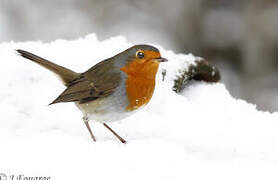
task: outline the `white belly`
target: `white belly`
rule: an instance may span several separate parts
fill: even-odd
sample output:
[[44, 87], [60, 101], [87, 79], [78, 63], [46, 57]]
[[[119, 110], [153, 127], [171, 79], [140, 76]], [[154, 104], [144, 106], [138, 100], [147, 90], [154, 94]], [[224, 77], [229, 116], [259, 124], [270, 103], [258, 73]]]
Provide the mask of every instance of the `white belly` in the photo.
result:
[[105, 122], [112, 122], [116, 121], [121, 120], [133, 114], [139, 110], [128, 111], [126, 108], [128, 105], [128, 100], [125, 93], [125, 90], [121, 89], [119, 89], [109, 96], [104, 98], [100, 98], [90, 102], [82, 104], [76, 103], [76, 106], [82, 111], [84, 118], [89, 119], [87, 120], [92, 120], [104, 123]]

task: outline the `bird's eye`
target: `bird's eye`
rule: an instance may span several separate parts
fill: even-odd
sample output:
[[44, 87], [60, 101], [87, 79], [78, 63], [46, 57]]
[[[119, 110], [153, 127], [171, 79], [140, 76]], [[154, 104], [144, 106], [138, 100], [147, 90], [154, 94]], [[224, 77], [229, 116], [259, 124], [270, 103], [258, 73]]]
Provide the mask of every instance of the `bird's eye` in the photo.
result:
[[144, 53], [141, 51], [137, 51], [136, 53], [136, 57], [141, 59], [144, 58]]

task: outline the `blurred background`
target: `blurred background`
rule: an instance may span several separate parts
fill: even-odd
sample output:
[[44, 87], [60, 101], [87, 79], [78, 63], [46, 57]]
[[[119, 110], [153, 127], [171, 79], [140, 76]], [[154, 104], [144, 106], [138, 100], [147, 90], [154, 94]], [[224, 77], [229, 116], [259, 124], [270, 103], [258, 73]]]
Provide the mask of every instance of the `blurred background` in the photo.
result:
[[178, 53], [192, 53], [197, 56], [203, 57], [219, 68], [222, 74], [222, 79], [233, 96], [244, 99], [257, 105], [260, 110], [278, 111], [278, 10], [278, 0], [272, 0], [166, 0], [81, 0], [70, 0], [48, 1], [26, 0], [22, 1], [14, 0], [0, 0], [0, 42], [38, 40], [49, 42], [56, 39], [73, 39], [84, 36], [90, 33], [96, 33], [101, 40], [117, 35], [125, 35], [130, 42], [136, 43], [149, 42], [161, 45], [167, 49], [171, 49]]

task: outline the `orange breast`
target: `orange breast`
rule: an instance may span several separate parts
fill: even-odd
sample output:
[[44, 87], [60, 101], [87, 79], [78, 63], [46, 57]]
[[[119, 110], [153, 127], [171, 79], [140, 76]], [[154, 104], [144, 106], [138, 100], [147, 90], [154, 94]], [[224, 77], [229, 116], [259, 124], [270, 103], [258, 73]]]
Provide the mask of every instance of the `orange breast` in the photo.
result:
[[158, 69], [159, 63], [155, 61], [151, 60], [144, 61], [140, 60], [135, 60], [133, 61], [127, 65], [121, 68], [121, 70], [127, 74], [126, 85], [126, 90], [129, 102], [129, 105], [125, 108], [128, 110], [134, 110], [148, 103], [152, 97], [155, 87], [155, 77]]

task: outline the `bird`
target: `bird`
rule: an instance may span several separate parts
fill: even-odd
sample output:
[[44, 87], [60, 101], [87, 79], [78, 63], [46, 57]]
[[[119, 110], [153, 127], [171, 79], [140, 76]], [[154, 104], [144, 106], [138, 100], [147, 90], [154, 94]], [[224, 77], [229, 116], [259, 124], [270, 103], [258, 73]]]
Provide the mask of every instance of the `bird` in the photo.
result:
[[127, 142], [111, 128], [106, 124], [111, 122], [118, 121], [130, 116], [144, 107], [151, 99], [154, 92], [156, 76], [160, 63], [169, 61], [167, 59], [162, 57], [159, 51], [156, 47], [145, 44], [133, 46], [118, 54], [110, 58], [104, 60], [98, 63], [83, 73], [78, 73], [24, 50], [17, 49], [17, 54], [34, 62], [51, 71], [61, 79], [66, 88], [56, 99], [49, 104], [50, 105], [58, 103], [70, 102], [74, 102], [83, 115], [83, 120], [93, 141], [97, 141], [88, 122], [91, 120], [101, 123], [119, 139], [123, 143]]

